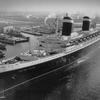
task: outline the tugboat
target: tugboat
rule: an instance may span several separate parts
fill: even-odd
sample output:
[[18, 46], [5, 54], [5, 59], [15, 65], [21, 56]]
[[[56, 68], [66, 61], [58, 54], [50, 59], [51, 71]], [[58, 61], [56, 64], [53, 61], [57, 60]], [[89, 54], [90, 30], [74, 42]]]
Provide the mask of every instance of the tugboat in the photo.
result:
[[40, 48], [32, 51], [32, 52], [29, 51], [16, 56], [16, 57], [11, 58], [6, 60], [2, 60], [0, 64], [0, 83], [4, 83], [1, 85], [0, 86], [0, 94], [5, 93], [11, 90], [16, 87], [28, 82], [32, 80], [43, 76], [46, 75], [51, 72], [59, 69], [59, 70], [65, 67], [69, 69], [70, 69], [70, 67], [69, 65], [88, 54], [94, 50], [94, 49], [99, 47], [100, 45], [100, 31], [99, 31], [95, 29], [91, 31], [89, 30], [91, 21], [89, 17], [85, 16], [84, 18], [83, 16], [83, 22], [82, 31], [81, 29], [80, 33], [74, 32], [73, 34], [72, 29], [73, 21], [71, 17], [65, 16], [63, 19], [62, 33], [60, 37], [52, 38], [47, 38], [43, 40], [40, 41]]

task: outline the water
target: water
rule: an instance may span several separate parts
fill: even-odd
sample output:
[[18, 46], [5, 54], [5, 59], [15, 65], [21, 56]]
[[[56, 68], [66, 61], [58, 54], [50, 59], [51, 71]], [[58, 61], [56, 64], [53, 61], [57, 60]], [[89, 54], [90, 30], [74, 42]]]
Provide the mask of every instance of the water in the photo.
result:
[[[74, 71], [69, 75], [73, 76], [70, 78], [70, 82], [68, 82], [70, 83], [66, 82], [62, 85], [58, 86], [52, 93], [47, 96], [46, 100], [100, 100], [100, 52], [99, 50], [95, 53], [97, 54], [93, 54], [90, 59], [89, 59], [84, 62], [79, 64], [75, 70], [74, 68]], [[65, 80], [67, 80], [66, 78]]]
[[6, 58], [10, 58], [20, 54], [21, 52], [25, 52], [26, 51], [31, 50], [31, 51], [37, 47], [39, 43], [38, 42], [38, 41], [35, 36], [30, 35], [22, 33], [26, 36], [29, 37], [30, 37], [30, 41], [29, 42], [19, 43], [13, 46], [11, 45], [7, 45], [6, 48], [7, 48], [5, 60]]
[[[72, 67], [76, 67], [73, 69], [68, 71], [65, 69], [63, 69], [59, 71], [53, 72], [53, 73], [39, 79], [33, 80], [29, 83], [27, 83], [22, 86], [17, 87], [17, 89], [13, 90], [11, 93], [11, 95], [9, 95], [4, 99], [7, 100], [100, 100], [100, 49], [97, 49], [95, 53], [91, 53], [91, 54], [86, 56], [84, 59], [78, 60], [77, 59], [77, 64], [73, 64]], [[23, 45], [21, 44], [16, 45], [13, 50], [17, 53], [18, 49], [19, 51], [19, 52], [25, 50], [29, 48], [29, 47], [28, 43], [24, 43]], [[38, 43], [35, 39], [32, 38], [31, 42], [31, 45], [35, 45], [30, 49], [35, 49], [33, 48], [37, 46], [36, 45], [32, 43], [34, 41]], [[9, 52], [13, 55], [11, 50], [7, 51]], [[11, 49], [11, 47], [10, 46], [6, 47]], [[21, 48], [20, 51], [19, 49], [20, 48]]]

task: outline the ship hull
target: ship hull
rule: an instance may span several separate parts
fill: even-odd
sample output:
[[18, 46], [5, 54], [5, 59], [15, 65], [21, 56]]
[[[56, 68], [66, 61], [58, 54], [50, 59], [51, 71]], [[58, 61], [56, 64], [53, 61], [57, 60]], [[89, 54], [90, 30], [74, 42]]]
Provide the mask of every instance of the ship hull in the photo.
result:
[[84, 57], [92, 52], [95, 53], [97, 49], [99, 49], [100, 44], [100, 40], [86, 47], [74, 52], [70, 54], [67, 54], [63, 56], [56, 59], [51, 60], [44, 63], [38, 64], [33, 66], [29, 66], [29, 67], [17, 70], [10, 71], [8, 72], [0, 73], [0, 91], [1, 95], [3, 93], [7, 94], [14, 89], [17, 88], [17, 87], [29, 82], [38, 78], [40, 78], [47, 75], [48, 74], [53, 73], [51, 72], [56, 72], [57, 70], [59, 71], [66, 68], [67, 69], [69, 70], [73, 68], [69, 65], [73, 65], [72, 64], [77, 62], [77, 60], [82, 58], [83, 57]]

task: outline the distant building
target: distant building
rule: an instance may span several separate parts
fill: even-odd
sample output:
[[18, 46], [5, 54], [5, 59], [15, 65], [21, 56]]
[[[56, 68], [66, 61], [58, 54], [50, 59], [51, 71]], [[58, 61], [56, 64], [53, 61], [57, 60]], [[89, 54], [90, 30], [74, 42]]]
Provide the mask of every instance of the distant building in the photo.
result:
[[3, 28], [3, 32], [5, 33], [9, 32], [16, 29], [15, 28], [14, 26], [7, 26]]

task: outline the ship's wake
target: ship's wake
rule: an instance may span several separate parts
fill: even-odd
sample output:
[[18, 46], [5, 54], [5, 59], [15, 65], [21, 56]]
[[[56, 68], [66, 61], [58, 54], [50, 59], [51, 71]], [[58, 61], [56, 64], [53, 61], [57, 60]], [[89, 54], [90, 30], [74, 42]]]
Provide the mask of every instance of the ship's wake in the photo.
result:
[[[66, 84], [61, 86], [62, 87], [58, 87], [54, 93], [52, 93], [45, 99], [48, 100], [100, 100], [100, 53], [99, 49], [94, 53], [89, 53], [91, 54], [87, 56], [89, 57], [85, 57], [83, 58], [78, 60], [77, 62], [78, 64], [74, 71], [68, 76], [71, 76], [68, 80]], [[65, 75], [64, 78], [65, 80]]]

